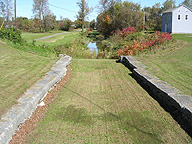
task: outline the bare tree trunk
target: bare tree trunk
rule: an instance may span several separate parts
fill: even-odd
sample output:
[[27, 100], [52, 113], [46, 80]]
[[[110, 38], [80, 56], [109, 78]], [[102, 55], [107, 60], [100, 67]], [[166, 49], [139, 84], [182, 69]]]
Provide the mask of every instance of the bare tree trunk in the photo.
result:
[[41, 15], [41, 13], [39, 17], [40, 17], [40, 32], [42, 32], [41, 28], [42, 24]]
[[84, 30], [84, 22], [82, 25], [82, 33]]
[[43, 32], [45, 32], [46, 23], [45, 20], [45, 16], [43, 16]]

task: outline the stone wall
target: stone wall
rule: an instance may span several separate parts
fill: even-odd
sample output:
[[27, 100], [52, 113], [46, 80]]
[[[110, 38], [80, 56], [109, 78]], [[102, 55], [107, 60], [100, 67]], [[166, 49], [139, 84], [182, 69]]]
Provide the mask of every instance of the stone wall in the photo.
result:
[[136, 80], [153, 98], [158, 101], [161, 106], [172, 115], [172, 116], [182, 127], [192, 138], [192, 96], [185, 95], [180, 91], [169, 84], [161, 80], [155, 76], [151, 74], [146, 70], [146, 66], [141, 63], [131, 56], [121, 56], [120, 62], [122, 63], [132, 71], [132, 75]]
[[38, 105], [38, 104], [46, 95], [49, 90], [64, 77], [67, 71], [66, 66], [70, 63], [71, 59], [71, 57], [67, 56], [62, 56], [52, 68], [43, 78], [35, 83], [32, 87], [28, 89], [18, 101], [18, 104], [14, 106], [4, 115], [2, 117], [0, 121], [0, 144], [8, 144], [20, 124], [24, 123], [33, 113], [36, 109]]

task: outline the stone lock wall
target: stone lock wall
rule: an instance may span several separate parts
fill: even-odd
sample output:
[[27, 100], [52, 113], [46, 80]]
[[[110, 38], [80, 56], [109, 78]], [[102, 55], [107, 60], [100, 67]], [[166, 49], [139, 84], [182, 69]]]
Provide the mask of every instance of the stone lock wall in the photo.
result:
[[173, 118], [177, 121], [186, 132], [192, 137], [192, 96], [185, 95], [180, 91], [169, 84], [168, 83], [161, 80], [157, 77], [153, 75], [145, 69], [147, 67], [141, 63], [131, 56], [121, 56], [120, 62], [122, 63], [132, 71], [132, 75], [141, 86], [156, 100], [157, 100], [162, 107], [171, 114]]
[[38, 104], [46, 95], [48, 91], [66, 75], [67, 69], [67, 65], [71, 63], [70, 62], [72, 58], [68, 56], [64, 56], [62, 55], [61, 57], [52, 68], [42, 79], [38, 81], [24, 93], [22, 97], [18, 100], [18, 104], [13, 106], [8, 112], [1, 117], [0, 124], [0, 144], [8, 144], [20, 124], [24, 123], [33, 113], [36, 109]]

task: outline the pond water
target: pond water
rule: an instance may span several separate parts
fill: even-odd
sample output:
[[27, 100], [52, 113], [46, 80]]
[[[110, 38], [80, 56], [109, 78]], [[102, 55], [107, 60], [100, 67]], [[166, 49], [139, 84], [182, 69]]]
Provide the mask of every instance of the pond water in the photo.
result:
[[91, 52], [97, 51], [95, 52], [98, 53], [98, 51], [97, 42], [90, 42], [87, 47], [88, 47]]

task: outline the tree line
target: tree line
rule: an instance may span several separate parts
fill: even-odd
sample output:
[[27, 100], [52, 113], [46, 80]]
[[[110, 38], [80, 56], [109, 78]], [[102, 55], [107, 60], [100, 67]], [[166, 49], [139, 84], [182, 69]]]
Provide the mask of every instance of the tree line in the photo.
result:
[[[100, 12], [97, 17], [97, 21], [94, 20], [89, 23], [86, 19], [88, 15], [93, 9], [88, 7], [88, 3], [84, 0], [77, 1], [77, 5], [79, 6], [79, 10], [77, 16], [76, 15], [77, 20], [73, 23], [70, 19], [61, 17], [59, 21], [57, 20], [55, 15], [50, 11], [48, 0], [33, 0], [33, 18], [29, 19], [25, 17], [19, 17], [15, 20], [17, 20], [17, 25], [20, 30], [33, 31], [37, 31], [44, 32], [55, 29], [65, 30], [69, 30], [72, 28], [71, 25], [74, 24], [76, 28], [81, 28], [88, 27], [95, 28], [95, 24], [97, 29], [97, 30], [101, 32], [107, 38], [111, 33], [117, 29], [121, 29], [127, 27], [135, 27], [139, 31], [145, 30], [150, 31], [161, 30], [161, 16], [162, 12], [170, 8], [176, 7], [176, 2], [173, 0], [166, 0], [163, 4], [157, 3], [151, 7], [146, 7], [142, 8], [140, 4], [128, 1], [114, 0], [100, 0]], [[13, 25], [13, 0], [0, 0], [0, 28], [4, 23], [4, 26], [9, 27]], [[192, 8], [192, 0], [185, 0], [180, 4], [184, 4], [190, 8]]]
[[[26, 17], [18, 17], [16, 18], [17, 24], [17, 28], [21, 30], [28, 31], [37, 31], [44, 32], [52, 30], [63, 30], [67, 31], [74, 28], [82, 28], [86, 27], [93, 26], [93, 24], [91, 24], [96, 22], [94, 21], [93, 20], [90, 24], [86, 19], [87, 15], [89, 14], [91, 10], [92, 9], [88, 7], [88, 3], [84, 0], [81, 0], [77, 2], [77, 6], [78, 5], [80, 9], [77, 15], [76, 16], [77, 20], [74, 22], [67, 18], [62, 18], [64, 17], [60, 16], [60, 20], [56, 20], [56, 16], [53, 14], [49, 8], [49, 5], [48, 0], [33, 0], [33, 10], [32, 8], [33, 14], [33, 18], [29, 19]], [[14, 25], [13, 12], [13, 0], [0, 0], [0, 28], [3, 23], [5, 27], [10, 27]]]
[[[175, 8], [177, 3], [173, 0], [166, 0], [163, 4], [157, 3], [151, 7], [146, 7], [142, 8], [140, 4], [128, 1], [121, 2], [123, 1], [119, 0], [100, 0], [100, 13], [97, 18], [97, 30], [101, 32], [105, 37], [108, 37], [112, 34], [110, 33], [116, 30], [116, 29], [120, 29], [120, 30], [127, 27], [135, 27], [137, 31], [143, 31], [141, 30], [148, 31], [152, 31], [159, 30], [160, 32], [161, 28], [162, 12], [170, 8]], [[192, 0], [185, 0], [180, 4], [184, 4], [190, 8], [192, 8]]]

